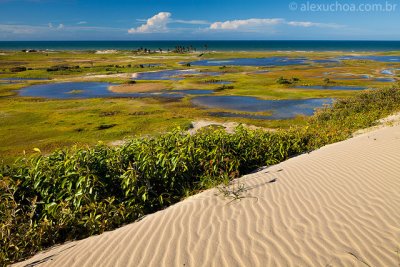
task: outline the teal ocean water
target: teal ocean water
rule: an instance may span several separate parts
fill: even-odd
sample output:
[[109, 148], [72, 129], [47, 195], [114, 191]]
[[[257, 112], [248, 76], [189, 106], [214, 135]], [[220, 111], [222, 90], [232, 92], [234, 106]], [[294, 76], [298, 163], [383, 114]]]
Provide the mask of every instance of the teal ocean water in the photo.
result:
[[400, 50], [400, 41], [0, 41], [0, 50], [20, 50], [24, 49], [51, 50], [103, 50], [107, 49], [124, 50], [133, 50], [141, 48], [145, 48], [153, 50], [163, 49], [164, 50], [173, 49], [177, 46], [193, 47], [200, 51], [208, 50], [215, 51], [274, 51], [278, 50], [285, 51], [391, 51]]

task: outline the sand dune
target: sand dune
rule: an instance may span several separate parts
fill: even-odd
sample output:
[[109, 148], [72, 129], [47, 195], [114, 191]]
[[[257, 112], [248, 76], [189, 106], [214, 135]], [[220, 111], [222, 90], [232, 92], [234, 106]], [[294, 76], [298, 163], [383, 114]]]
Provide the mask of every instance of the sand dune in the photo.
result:
[[400, 266], [400, 125], [372, 131], [343, 142], [331, 145], [241, 178], [234, 183], [237, 188], [244, 186], [240, 201], [225, 197], [216, 189], [205, 191], [167, 209], [148, 216], [140, 221], [101, 235], [59, 246], [16, 265], [39, 264], [43, 266]]

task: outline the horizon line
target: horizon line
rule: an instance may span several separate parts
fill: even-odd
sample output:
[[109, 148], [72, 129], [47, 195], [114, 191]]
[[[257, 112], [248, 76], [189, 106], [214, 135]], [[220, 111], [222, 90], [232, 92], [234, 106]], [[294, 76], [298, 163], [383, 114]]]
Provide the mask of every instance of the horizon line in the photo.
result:
[[400, 40], [388, 40], [370, 39], [372, 40], [366, 39], [339, 39], [335, 40], [313, 39], [288, 39], [276, 40], [254, 39], [226, 39], [222, 40], [216, 39], [210, 39], [188, 40], [165, 40], [161, 39], [147, 40], [102, 40], [97, 40], [0, 40], [0, 42], [175, 42], [179, 41], [184, 42], [198, 42], [205, 41], [220, 42], [241, 41], [246, 42], [250, 41], [271, 42], [288, 42], [295, 41], [299, 42], [304, 41], [304, 42], [311, 41], [335, 42], [344, 41], [344, 42], [348, 41], [359, 42], [400, 42]]

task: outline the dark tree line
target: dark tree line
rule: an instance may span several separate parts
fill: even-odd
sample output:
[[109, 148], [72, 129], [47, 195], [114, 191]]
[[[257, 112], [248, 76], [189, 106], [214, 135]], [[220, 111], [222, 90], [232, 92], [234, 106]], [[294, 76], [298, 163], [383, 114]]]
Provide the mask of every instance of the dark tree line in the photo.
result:
[[[172, 52], [177, 53], [185, 53], [196, 52], [197, 50], [197, 48], [191, 45], [187, 46], [177, 45], [172, 51]], [[146, 54], [158, 53], [157, 52], [157, 51], [161, 53], [164, 51], [162, 48], [154, 49], [150, 49], [142, 47], [132, 51], [135, 53]], [[207, 51], [208, 49], [208, 45], [206, 44], [204, 44], [204, 50]], [[167, 48], [167, 52], [171, 52], [171, 50]]]

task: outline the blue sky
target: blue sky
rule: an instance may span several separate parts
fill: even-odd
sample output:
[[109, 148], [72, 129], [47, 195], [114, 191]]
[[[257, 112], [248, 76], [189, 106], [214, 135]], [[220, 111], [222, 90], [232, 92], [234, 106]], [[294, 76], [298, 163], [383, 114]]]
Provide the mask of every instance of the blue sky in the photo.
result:
[[111, 1], [99, 0], [0, 0], [0, 40], [215, 40], [359, 40], [400, 40], [400, 0], [385, 1], [379, 0], [367, 1], [317, 0], [313, 1], [301, 0], [288, 1], [258, 0], [140, 0], [115, 0]]

